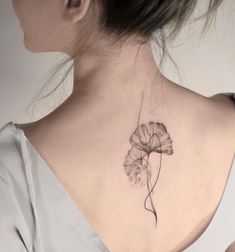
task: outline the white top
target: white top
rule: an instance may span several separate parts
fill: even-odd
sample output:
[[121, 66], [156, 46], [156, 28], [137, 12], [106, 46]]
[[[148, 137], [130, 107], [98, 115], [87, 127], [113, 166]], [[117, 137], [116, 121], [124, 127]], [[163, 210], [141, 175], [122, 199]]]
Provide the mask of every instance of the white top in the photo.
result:
[[[14, 122], [10, 121], [0, 128], [0, 252], [7, 252], [109, 252], [108, 249], [82, 213], [78, 208], [68, 192], [53, 171], [42, 157], [31, 144], [25, 135], [23, 130], [17, 128]], [[234, 158], [229, 177], [222, 199], [212, 220], [204, 233], [191, 245], [183, 252], [204, 252], [208, 251], [219, 252], [223, 252], [235, 239], [235, 160]], [[235, 101], [235, 93], [222, 93], [231, 96]]]

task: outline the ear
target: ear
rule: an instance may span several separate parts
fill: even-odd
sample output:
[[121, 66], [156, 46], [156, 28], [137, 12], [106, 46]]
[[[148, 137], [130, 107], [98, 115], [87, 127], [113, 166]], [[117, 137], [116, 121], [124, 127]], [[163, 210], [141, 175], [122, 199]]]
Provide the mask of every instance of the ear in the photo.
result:
[[75, 23], [82, 19], [85, 16], [90, 4], [90, 1], [92, 0], [64, 0], [64, 16], [63, 14], [64, 19], [68, 22]]

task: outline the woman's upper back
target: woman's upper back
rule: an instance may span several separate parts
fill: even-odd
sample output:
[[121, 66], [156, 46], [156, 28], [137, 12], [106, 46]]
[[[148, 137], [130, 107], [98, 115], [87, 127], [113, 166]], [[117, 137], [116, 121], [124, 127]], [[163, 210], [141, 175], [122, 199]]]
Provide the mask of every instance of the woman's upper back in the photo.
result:
[[[177, 109], [169, 111], [168, 118], [175, 118], [172, 121], [161, 119], [166, 127], [168, 135], [172, 141], [171, 146], [174, 151], [173, 155], [166, 155], [166, 153], [152, 152], [150, 156], [146, 167], [151, 171], [151, 179], [148, 189], [148, 185], [136, 187], [131, 185], [123, 166], [123, 160], [131, 149], [138, 152], [129, 152], [134, 155], [138, 155], [143, 152], [133, 149], [140, 146], [127, 141], [123, 142], [125, 133], [123, 127], [119, 125], [111, 130], [101, 131], [97, 125], [97, 132], [90, 130], [90, 134], [82, 135], [78, 138], [79, 134], [68, 134], [58, 139], [59, 135], [49, 138], [51, 133], [39, 128], [30, 135], [30, 131], [25, 130], [34, 145], [25, 144], [26, 149], [35, 145], [38, 152], [34, 152], [34, 158], [38, 157], [39, 152], [44, 159], [43, 165], [47, 172], [53, 170], [57, 176], [49, 178], [53, 180], [58, 177], [62, 187], [69, 193], [72, 206], [77, 206], [104, 242], [110, 251], [178, 251], [193, 240], [206, 228], [221, 197], [233, 156], [235, 143], [232, 127], [235, 123], [232, 119], [232, 102], [228, 99], [220, 96], [221, 101], [215, 97], [209, 103], [214, 105], [214, 109], [206, 107], [199, 113], [202, 107], [201, 103], [193, 103], [191, 108], [185, 107], [185, 110], [191, 110], [192, 114], [187, 122], [184, 111], [180, 114], [172, 114]], [[49, 179], [35, 174], [36, 183], [30, 187], [37, 187], [43, 184], [43, 179]], [[143, 179], [143, 175], [135, 169], [136, 178]], [[46, 216], [45, 205], [40, 207], [43, 212], [40, 217]], [[128, 161], [137, 160], [135, 156], [129, 155]], [[151, 121], [158, 122], [159, 113], [155, 119], [147, 118]], [[154, 226], [156, 214], [158, 218], [157, 227]], [[154, 187], [158, 173], [160, 167], [159, 179]], [[35, 159], [31, 159], [31, 154], [27, 157], [35, 163]], [[31, 164], [31, 169], [35, 170], [35, 164]], [[229, 116], [224, 111], [231, 114], [229, 124]], [[156, 139], [152, 143], [152, 148], [156, 143]], [[50, 190], [47, 185], [44, 192]], [[152, 188], [151, 197], [147, 197]], [[203, 123], [203, 119], [207, 119], [207, 123]], [[140, 160], [147, 161], [140, 156]], [[142, 134], [148, 131], [143, 129]], [[149, 137], [145, 135], [145, 141]], [[18, 143], [14, 139], [12, 143]], [[52, 186], [52, 192], [56, 188]], [[211, 115], [210, 119], [205, 117]], [[44, 141], [39, 141], [40, 137]]]

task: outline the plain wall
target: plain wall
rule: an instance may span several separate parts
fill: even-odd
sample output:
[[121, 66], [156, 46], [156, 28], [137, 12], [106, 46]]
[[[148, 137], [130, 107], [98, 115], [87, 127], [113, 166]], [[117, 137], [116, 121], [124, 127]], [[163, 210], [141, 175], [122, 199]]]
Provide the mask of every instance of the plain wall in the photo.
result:
[[[27, 107], [42, 86], [48, 75], [58, 61], [67, 55], [55, 52], [45, 53], [33, 53], [26, 50], [23, 43], [23, 34], [11, 4], [11, 0], [1, 0], [0, 5], [0, 80], [0, 123], [2, 125], [10, 120], [20, 123], [34, 121], [46, 115], [62, 102], [70, 93], [72, 89], [72, 71], [66, 82], [51, 96], [29, 107]], [[215, 26], [211, 26], [207, 34], [200, 39], [200, 29], [202, 29], [202, 22], [186, 25], [174, 43], [168, 45], [169, 51], [174, 60], [178, 65], [182, 79], [180, 80], [176, 69], [169, 59], [166, 59], [162, 72], [170, 79], [181, 85], [201, 94], [208, 96], [221, 92], [235, 92], [235, 86], [234, 76], [235, 60], [235, 5], [234, 0], [225, 0], [218, 11]], [[200, 11], [203, 7], [206, 1], [201, 1], [195, 13]], [[54, 79], [48, 87], [43, 94], [45, 94], [52, 90]], [[153, 48], [156, 59], [158, 63], [158, 56]], [[59, 73], [58, 78], [59, 78], [63, 72]]]

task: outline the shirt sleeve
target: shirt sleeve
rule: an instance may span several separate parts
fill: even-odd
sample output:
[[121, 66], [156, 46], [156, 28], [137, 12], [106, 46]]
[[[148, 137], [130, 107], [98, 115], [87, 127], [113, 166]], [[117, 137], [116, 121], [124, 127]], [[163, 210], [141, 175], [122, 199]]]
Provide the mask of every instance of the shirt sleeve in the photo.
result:
[[5, 178], [0, 174], [0, 252], [32, 252], [32, 250], [28, 247], [23, 238], [20, 225], [18, 219], [20, 216], [19, 212], [17, 208], [16, 200], [14, 200], [14, 196]]

